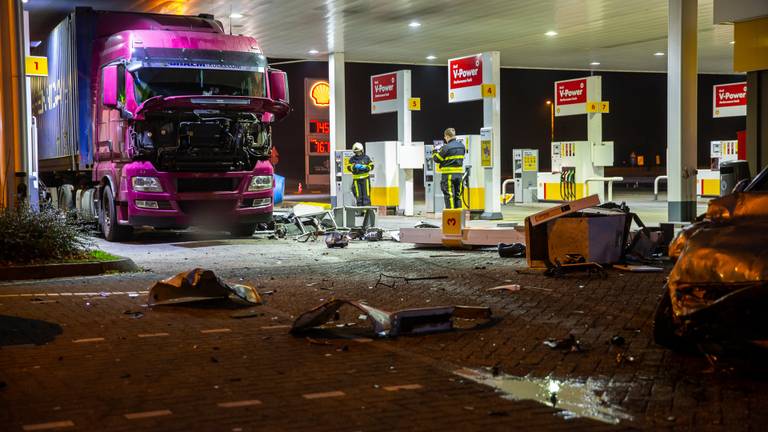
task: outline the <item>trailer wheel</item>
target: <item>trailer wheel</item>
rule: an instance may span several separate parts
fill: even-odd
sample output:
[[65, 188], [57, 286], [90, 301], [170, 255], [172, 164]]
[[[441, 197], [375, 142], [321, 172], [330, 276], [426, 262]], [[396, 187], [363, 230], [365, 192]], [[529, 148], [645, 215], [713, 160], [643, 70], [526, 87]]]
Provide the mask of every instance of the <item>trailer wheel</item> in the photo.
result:
[[257, 224], [237, 224], [231, 228], [230, 232], [233, 237], [252, 237], [257, 228]]
[[122, 226], [117, 223], [117, 211], [113, 194], [110, 186], [104, 187], [103, 198], [101, 201], [102, 206], [99, 212], [99, 218], [101, 229], [106, 240], [112, 242], [126, 241], [131, 237], [133, 229], [129, 226]]

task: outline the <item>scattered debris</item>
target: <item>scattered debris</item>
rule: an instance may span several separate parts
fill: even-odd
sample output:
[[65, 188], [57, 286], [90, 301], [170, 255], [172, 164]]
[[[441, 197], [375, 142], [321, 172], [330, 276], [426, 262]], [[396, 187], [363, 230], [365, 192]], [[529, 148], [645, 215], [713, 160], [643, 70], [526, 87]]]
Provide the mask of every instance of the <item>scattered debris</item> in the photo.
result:
[[37, 297], [33, 297], [35, 298], [30, 299], [30, 302], [38, 304], [45, 304], [54, 303], [58, 303], [58, 300], [44, 299]]
[[500, 257], [505, 258], [524, 258], [526, 255], [526, 246], [521, 243], [515, 243], [511, 244], [499, 243], [498, 246], [498, 252]]
[[[403, 280], [407, 284], [411, 282], [417, 281], [436, 280], [448, 279], [448, 276], [442, 275], [436, 276], [416, 277], [412, 278], [400, 276], [393, 276], [382, 273], [380, 273], [379, 277], [375, 286], [377, 287], [380, 285], [390, 288], [394, 288], [396, 285], [398, 280]], [[394, 281], [390, 284], [383, 282], [384, 278], [394, 279]]]
[[346, 248], [349, 244], [350, 239], [348, 235], [337, 231], [325, 233], [325, 243], [328, 248]]
[[428, 333], [440, 331], [447, 331], [453, 329], [453, 318], [474, 320], [491, 318], [491, 309], [486, 307], [456, 306], [449, 306], [409, 309], [393, 312], [389, 312], [372, 307], [361, 302], [335, 299], [327, 302], [304, 313], [297, 317], [290, 332], [296, 334], [324, 324], [332, 320], [342, 306], [349, 305], [358, 309], [370, 319], [375, 335], [382, 337], [394, 337], [402, 335]]
[[521, 287], [517, 284], [512, 284], [510, 285], [505, 285], [489, 288], [485, 291], [504, 291], [513, 292], [520, 291]]
[[619, 335], [615, 335], [611, 338], [610, 343], [615, 346], [623, 346], [625, 343], [625, 338]]
[[567, 338], [558, 340], [554, 339], [548, 339], [542, 343], [552, 349], [565, 350], [571, 352], [580, 352], [584, 351], [584, 350], [579, 340], [571, 333]]
[[261, 299], [258, 293], [253, 287], [237, 284], [228, 284], [220, 279], [213, 271], [199, 268], [180, 273], [174, 276], [158, 282], [150, 289], [148, 302], [149, 306], [176, 304], [217, 299], [225, 299], [233, 297], [246, 303], [255, 304], [261, 304]]
[[629, 272], [661, 272], [665, 269], [659, 267], [644, 265], [617, 264], [612, 267], [616, 269]]
[[132, 317], [130, 318], [138, 319], [142, 318], [144, 315], [144, 313], [139, 311], [133, 311], [127, 310], [123, 312], [123, 314]]
[[255, 310], [245, 310], [247, 311], [242, 311], [231, 314], [230, 317], [236, 319], [240, 319], [256, 317], [264, 316], [265, 314], [263, 312], [259, 312]]
[[383, 235], [384, 231], [382, 229], [374, 227], [367, 228], [367, 229], [362, 238], [367, 241], [371, 242], [376, 241], [380, 241], [383, 239]]
[[616, 356], [616, 361], [617, 365], [622, 366], [626, 363], [633, 363], [637, 360], [634, 356], [628, 355], [625, 353], [618, 353]]
[[428, 222], [422, 221], [420, 223], [414, 226], [414, 228], [440, 228], [440, 227], [434, 224]]

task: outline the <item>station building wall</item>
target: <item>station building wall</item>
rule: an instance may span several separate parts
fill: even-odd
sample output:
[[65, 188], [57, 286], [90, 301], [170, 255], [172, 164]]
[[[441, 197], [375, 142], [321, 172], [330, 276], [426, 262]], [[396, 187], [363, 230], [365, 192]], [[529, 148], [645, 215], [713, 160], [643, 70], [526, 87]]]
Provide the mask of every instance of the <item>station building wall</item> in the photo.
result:
[[[412, 96], [421, 98], [421, 111], [413, 112], [413, 140], [428, 143], [441, 138], [445, 127], [454, 127], [458, 133], [478, 133], [482, 125], [482, 102], [451, 104], [447, 103], [447, 75], [445, 66], [425, 66], [367, 63], [347, 63], [346, 76], [347, 141], [350, 147], [353, 142], [396, 140], [396, 113], [374, 115], [370, 114], [369, 76], [402, 69], [412, 70]], [[645, 156], [646, 165], [655, 166], [655, 156], [660, 154], [662, 165], [666, 164], [666, 73], [598, 72], [603, 78], [603, 100], [609, 101], [611, 112], [603, 117], [603, 138], [615, 141], [615, 165], [629, 164], [631, 151]], [[554, 81], [590, 75], [589, 71], [543, 70], [534, 69], [501, 69], [502, 177], [511, 176], [512, 162], [512, 148], [538, 148], [540, 152], [540, 170], [548, 170], [550, 163], [550, 110], [544, 101], [552, 99]], [[274, 139], [281, 157], [276, 172], [303, 182], [304, 171], [304, 78], [328, 78], [327, 62], [309, 61], [276, 65], [288, 73], [293, 111], [289, 117], [274, 128]], [[745, 80], [745, 75], [719, 75], [701, 74], [698, 79], [698, 163], [701, 168], [709, 166], [709, 141], [724, 139], [736, 139], [736, 132], [745, 129], [745, 117], [712, 119], [712, 85]], [[555, 141], [586, 139], [586, 120], [584, 116], [555, 117]]]

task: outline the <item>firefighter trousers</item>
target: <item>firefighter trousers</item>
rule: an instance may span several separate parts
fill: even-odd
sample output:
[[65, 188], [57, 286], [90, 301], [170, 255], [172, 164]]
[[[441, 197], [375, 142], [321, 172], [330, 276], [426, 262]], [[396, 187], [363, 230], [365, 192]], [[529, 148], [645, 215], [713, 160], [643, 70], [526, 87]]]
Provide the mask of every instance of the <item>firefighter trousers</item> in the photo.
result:
[[446, 209], [461, 209], [462, 207], [463, 181], [462, 183], [463, 174], [459, 173], [453, 174], [442, 174], [441, 183], [441, 188], [444, 198]]
[[370, 180], [369, 176], [364, 178], [354, 179], [353, 184], [352, 190], [355, 197], [357, 206], [371, 206], [370, 193]]

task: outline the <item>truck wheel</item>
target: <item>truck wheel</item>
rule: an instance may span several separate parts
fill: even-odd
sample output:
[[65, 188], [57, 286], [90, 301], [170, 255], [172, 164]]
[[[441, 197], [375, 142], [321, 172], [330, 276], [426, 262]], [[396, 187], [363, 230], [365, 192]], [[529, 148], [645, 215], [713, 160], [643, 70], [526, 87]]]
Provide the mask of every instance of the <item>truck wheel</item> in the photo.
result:
[[106, 240], [112, 242], [126, 241], [131, 237], [133, 229], [129, 226], [124, 226], [118, 225], [117, 219], [117, 211], [113, 194], [110, 187], [106, 186], [104, 189], [101, 209], [99, 213], [99, 218], [102, 231]]
[[233, 226], [230, 232], [233, 237], [252, 237], [257, 228], [257, 224], [238, 224]]

